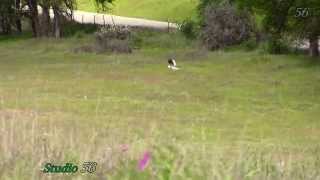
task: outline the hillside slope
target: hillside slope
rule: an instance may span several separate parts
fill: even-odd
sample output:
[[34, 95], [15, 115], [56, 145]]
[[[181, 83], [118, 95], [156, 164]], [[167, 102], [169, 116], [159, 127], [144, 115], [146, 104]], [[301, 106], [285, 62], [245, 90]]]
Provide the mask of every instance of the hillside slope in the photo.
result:
[[[110, 12], [111, 13], [117, 15], [131, 17], [136, 17], [150, 19], [168, 21], [166, 20], [173, 21], [181, 21], [192, 16], [196, 16], [196, 7], [199, 0], [116, 0]], [[86, 11], [95, 12], [96, 10], [94, 4], [92, 0], [78, 0], [78, 9]]]

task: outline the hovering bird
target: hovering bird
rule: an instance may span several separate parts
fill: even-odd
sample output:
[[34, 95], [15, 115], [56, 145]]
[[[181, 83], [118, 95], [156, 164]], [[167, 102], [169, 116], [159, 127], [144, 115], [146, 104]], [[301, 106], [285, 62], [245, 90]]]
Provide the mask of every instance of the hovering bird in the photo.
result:
[[168, 65], [169, 63], [168, 68], [174, 70], [178, 70], [181, 68], [176, 67], [177, 65], [175, 59], [171, 58], [168, 59]]

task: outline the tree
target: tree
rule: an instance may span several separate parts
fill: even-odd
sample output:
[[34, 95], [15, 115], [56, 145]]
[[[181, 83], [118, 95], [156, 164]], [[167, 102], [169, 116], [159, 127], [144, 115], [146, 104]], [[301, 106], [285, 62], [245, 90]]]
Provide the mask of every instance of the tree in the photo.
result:
[[269, 41], [268, 39], [269, 46], [269, 50], [271, 53], [278, 54], [283, 53], [282, 43], [281, 41], [283, 36], [287, 29], [289, 14], [291, 8], [294, 4], [295, 0], [237, 0], [239, 8], [244, 9], [258, 15], [258, 16], [263, 17], [262, 24], [263, 28], [269, 35]]
[[3, 34], [10, 34], [12, 30], [11, 25], [13, 21], [15, 14], [14, 16], [14, 11], [13, 6], [14, 8], [14, 2], [10, 0], [1, 0], [0, 5], [0, 21], [1, 29]]
[[289, 22], [290, 26], [289, 30], [297, 37], [301, 39], [308, 39], [310, 45], [309, 49], [309, 53], [311, 57], [316, 57], [320, 55], [319, 51], [319, 47], [320, 25], [320, 1], [316, 0], [310, 0], [304, 1], [300, 0], [296, 0], [295, 7], [291, 8], [294, 15], [291, 16]]
[[16, 27], [18, 32], [21, 33], [22, 31], [21, 15], [21, 0], [15, 0], [15, 10], [16, 14], [15, 12], [16, 17], [15, 15], [16, 21]]
[[[72, 19], [73, 13], [73, 11], [76, 7], [76, 0], [51, 0], [49, 4], [50, 4], [52, 8], [54, 13], [54, 17], [53, 22], [54, 26], [53, 27], [54, 37], [59, 38], [60, 38], [62, 33], [62, 24], [65, 19]], [[109, 4], [113, 2], [113, 0], [95, 0], [98, 9], [105, 11], [107, 8]]]
[[211, 50], [222, 48], [229, 46], [238, 44], [249, 39], [253, 33], [254, 29], [252, 25], [251, 16], [246, 12], [237, 10], [234, 6], [229, 4], [219, 5], [213, 5], [213, 4], [206, 7], [204, 14], [204, 16], [201, 33], [201, 37], [205, 46]]
[[[308, 39], [310, 43], [309, 51], [311, 56], [319, 56], [319, 51], [318, 44], [320, 33], [320, 18], [319, 14], [320, 8], [320, 0], [237, 0], [241, 7], [249, 9], [249, 10], [258, 14], [263, 17], [263, 25], [266, 31], [271, 35], [270, 42], [272, 49], [272, 53], [282, 53], [281, 44], [281, 40], [285, 34], [296, 37]], [[311, 14], [311, 8], [313, 11]]]
[[35, 37], [39, 37], [41, 36], [40, 29], [39, 17], [38, 6], [38, 0], [27, 0], [27, 4], [29, 9], [29, 14], [32, 30], [34, 38]]
[[51, 1], [49, 0], [40, 0], [39, 3], [39, 5], [42, 9], [42, 14], [40, 20], [40, 24], [42, 28], [41, 29], [41, 35], [44, 36], [48, 37], [50, 36], [51, 28], [51, 22], [50, 13]]

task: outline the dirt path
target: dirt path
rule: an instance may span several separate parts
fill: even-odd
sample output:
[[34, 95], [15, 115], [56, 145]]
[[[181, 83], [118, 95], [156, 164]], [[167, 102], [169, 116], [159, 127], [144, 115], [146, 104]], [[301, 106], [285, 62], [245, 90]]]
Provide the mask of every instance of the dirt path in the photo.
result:
[[177, 24], [160, 21], [142, 19], [138, 18], [134, 18], [124, 17], [106, 14], [94, 13], [76, 10], [75, 12], [74, 10], [74, 20], [80, 23], [100, 24], [101, 25], [107, 24], [111, 25], [114, 24], [123, 26], [138, 27], [152, 28], [155, 29], [165, 30], [169, 28], [171, 29], [175, 29], [177, 28]]

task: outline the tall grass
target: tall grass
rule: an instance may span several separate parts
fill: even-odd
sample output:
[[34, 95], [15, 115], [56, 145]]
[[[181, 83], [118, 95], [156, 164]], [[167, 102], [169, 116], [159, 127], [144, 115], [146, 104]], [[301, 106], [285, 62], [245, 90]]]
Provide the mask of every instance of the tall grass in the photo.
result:
[[[173, 139], [164, 140], [154, 134], [160, 134], [155, 123], [150, 136], [142, 139], [136, 134], [127, 129], [127, 132], [123, 131], [119, 137], [116, 129], [106, 129], [90, 126], [82, 127], [72, 123], [67, 126], [61, 126], [61, 123], [48, 114], [25, 110], [0, 110], [1, 147], [0, 154], [1, 161], [0, 166], [0, 179], [7, 179], [124, 179], [240, 179], [250, 179], [291, 180], [296, 179], [315, 180], [320, 178], [320, 148], [302, 148], [292, 151], [280, 146], [265, 146], [265, 144], [249, 145], [241, 145], [234, 149], [226, 149], [220, 146], [215, 147], [209, 144], [202, 144], [182, 143]], [[97, 171], [93, 174], [47, 174], [42, 172], [45, 163], [49, 162], [54, 164], [63, 165], [68, 162], [81, 166], [83, 161], [94, 161], [98, 163]], [[145, 150], [151, 151], [151, 161], [146, 170], [140, 172], [137, 167], [137, 161]], [[127, 143], [128, 150], [123, 150], [120, 142]], [[131, 137], [129, 141], [122, 137]]]

